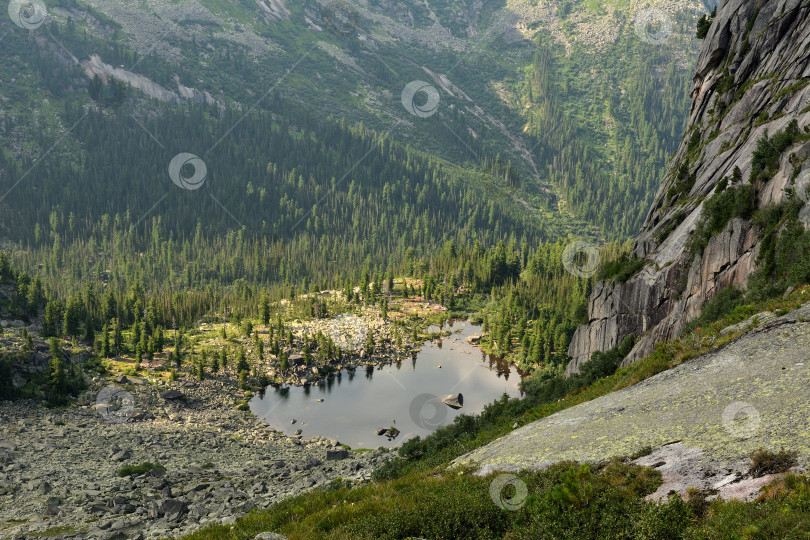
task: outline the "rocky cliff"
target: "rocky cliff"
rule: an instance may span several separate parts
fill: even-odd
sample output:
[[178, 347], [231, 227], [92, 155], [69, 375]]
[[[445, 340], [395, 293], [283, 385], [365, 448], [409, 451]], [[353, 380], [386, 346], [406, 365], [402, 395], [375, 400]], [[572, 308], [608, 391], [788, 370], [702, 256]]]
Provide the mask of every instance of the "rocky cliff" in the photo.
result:
[[[594, 351], [607, 350], [631, 333], [640, 339], [624, 362], [629, 364], [651, 352], [657, 342], [678, 336], [685, 323], [699, 314], [703, 305], [729, 284], [743, 289], [757, 266], [762, 234], [749, 218], [733, 217], [698, 250], [689, 247], [707, 201], [732, 183], [751, 183], [758, 210], [783, 200], [791, 190], [807, 203], [806, 186], [810, 173], [810, 144], [805, 136], [780, 151], [777, 167], [764, 178], [751, 175], [754, 152], [766, 132], [772, 135], [786, 129], [794, 119], [800, 132], [805, 134], [810, 122], [810, 4], [806, 0], [722, 0], [699, 55], [691, 91], [692, 103], [688, 127], [634, 245], [635, 254], [644, 260], [644, 268], [625, 282], [603, 281], [597, 284], [588, 303], [589, 323], [578, 328], [570, 344], [568, 374], [576, 372]], [[798, 219], [810, 227], [810, 205], [803, 206]]]

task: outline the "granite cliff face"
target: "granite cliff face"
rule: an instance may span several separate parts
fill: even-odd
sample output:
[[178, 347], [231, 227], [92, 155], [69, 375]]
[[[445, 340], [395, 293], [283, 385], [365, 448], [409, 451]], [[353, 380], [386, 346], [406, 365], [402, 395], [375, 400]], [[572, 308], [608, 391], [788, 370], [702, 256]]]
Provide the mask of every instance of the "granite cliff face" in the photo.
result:
[[[575, 373], [594, 351], [608, 350], [629, 334], [641, 338], [624, 362], [633, 362], [652, 352], [657, 342], [678, 336], [685, 323], [699, 314], [703, 305], [729, 284], [743, 288], [756, 267], [761, 241], [752, 222], [738, 217], [730, 220], [722, 231], [711, 238], [702, 253], [691, 254], [688, 243], [700, 219], [704, 203], [724, 178], [731, 177], [736, 166], [741, 172], [741, 182], [748, 182], [754, 149], [767, 130], [770, 135], [784, 129], [795, 119], [802, 130], [810, 124], [810, 3], [806, 0], [722, 0], [698, 58], [691, 92], [692, 104], [687, 131], [635, 242], [634, 253], [646, 261], [643, 269], [624, 283], [599, 282], [592, 293], [588, 307], [589, 323], [578, 328], [570, 344], [568, 373]], [[792, 145], [780, 155], [779, 170], [763, 186], [757, 186], [757, 208], [781, 201], [786, 195], [786, 188], [794, 188], [807, 203], [806, 189], [810, 174], [810, 141]], [[810, 205], [805, 205], [798, 218], [810, 227]]]

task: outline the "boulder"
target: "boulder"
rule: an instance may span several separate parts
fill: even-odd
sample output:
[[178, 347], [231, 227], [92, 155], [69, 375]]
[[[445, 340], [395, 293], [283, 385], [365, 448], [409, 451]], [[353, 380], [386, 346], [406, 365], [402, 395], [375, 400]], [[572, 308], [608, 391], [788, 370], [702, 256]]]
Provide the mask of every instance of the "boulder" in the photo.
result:
[[115, 461], [121, 462], [130, 459], [131, 455], [130, 451], [128, 450], [121, 450], [113, 455], [111, 459]]
[[463, 407], [463, 395], [460, 393], [456, 394], [452, 394], [448, 395], [442, 399], [442, 403], [443, 403], [450, 407], [454, 409], [459, 409]]
[[188, 511], [188, 504], [177, 499], [167, 499], [162, 502], [159, 509], [159, 513], [165, 517], [169, 521], [179, 521]]
[[179, 391], [180, 390], [170, 389], [171, 390], [164, 391], [159, 393], [160, 398], [167, 400], [174, 400], [182, 398], [186, 395]]
[[330, 450], [326, 450], [326, 461], [334, 461], [347, 459], [349, 456], [349, 452], [343, 448], [338, 449]]

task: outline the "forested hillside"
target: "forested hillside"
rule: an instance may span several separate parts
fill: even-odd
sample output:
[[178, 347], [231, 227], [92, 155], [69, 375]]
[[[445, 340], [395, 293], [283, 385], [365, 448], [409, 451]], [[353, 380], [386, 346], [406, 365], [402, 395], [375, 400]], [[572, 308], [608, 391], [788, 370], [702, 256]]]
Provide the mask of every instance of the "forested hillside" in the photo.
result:
[[[665, 40], [651, 43], [639, 36], [635, 12], [621, 3], [608, 9], [586, 3], [556, 7], [500, 2], [469, 8], [444, 0], [426, 4], [405, 2], [397, 6], [345, 2], [289, 4], [281, 2], [258, 18], [259, 5], [189, 0], [171, 8], [109, 1], [60, 0], [49, 7], [47, 22], [29, 33], [4, 22], [6, 56], [0, 64], [5, 100], [0, 113], [9, 142], [6, 159], [19, 162], [15, 168], [9, 164], [1, 181], [13, 184], [32, 162], [59, 141], [48, 157], [75, 160], [88, 128], [79, 125], [89, 101], [103, 106], [107, 115], [118, 109], [127, 126], [95, 124], [97, 138], [120, 137], [105, 130], [135, 129], [151, 120], [158, 131], [167, 132], [171, 114], [160, 103], [176, 108], [208, 105], [202, 116], [221, 117], [222, 123], [202, 127], [194, 116], [168, 140], [141, 135], [126, 149], [151, 153], [170, 143], [204, 142], [197, 155], [214, 143], [244, 111], [282, 113], [278, 104], [289, 103], [313, 113], [318, 122], [330, 117], [354, 127], [359, 123], [417, 150], [468, 169], [492, 173], [499, 187], [536, 211], [554, 210], [564, 222], [569, 213], [587, 222], [578, 229], [611, 238], [626, 238], [636, 231], [683, 125], [688, 74], [696, 44], [692, 30], [701, 6], [683, 2], [659, 12], [671, 25]], [[408, 114], [400, 102], [404, 87], [421, 79], [435, 91], [438, 104], [421, 118]], [[159, 161], [139, 173], [144, 176], [166, 167]], [[285, 115], [294, 128], [305, 121]], [[220, 160], [220, 167], [231, 167], [230, 157]], [[121, 213], [120, 196], [110, 204]], [[185, 143], [178, 151], [195, 152]], [[338, 179], [345, 171], [331, 171]]]
[[[191, 325], [210, 312], [253, 317], [263, 296], [276, 299], [318, 289], [342, 289], [385, 275], [422, 280], [426, 296], [452, 304], [458, 286], [473, 296], [490, 294], [487, 305], [471, 304], [491, 331], [484, 347], [533, 367], [542, 365], [557, 374], [573, 329], [582, 320], [594, 273], [578, 277], [565, 270], [561, 254], [572, 238], [621, 241], [637, 229], [682, 128], [697, 6], [685, 2], [666, 6], [660, 15], [673, 24], [662, 42], [644, 38], [630, 7], [567, 3], [559, 8], [520, 2], [465, 7], [448, 2], [381, 4], [273, 2], [272, 6], [191, 0], [168, 6], [92, 0], [60, 0], [49, 5], [45, 24], [26, 31], [8, 22], [1, 23], [6, 54], [0, 62], [0, 130], [5, 142], [0, 160], [0, 230], [13, 265], [40, 280], [43, 292], [30, 317], [44, 317], [49, 307], [48, 333], [92, 336], [103, 328], [137, 323], [136, 303], [154, 306], [158, 326]], [[195, 168], [168, 170], [179, 155], [200, 160]], [[407, 100], [403, 90], [416, 80], [424, 91]], [[604, 260], [620, 253], [617, 242], [602, 250]], [[193, 187], [184, 181], [205, 169]], [[363, 294], [362, 302], [375, 304], [378, 298]], [[16, 286], [25, 295], [27, 282]]]

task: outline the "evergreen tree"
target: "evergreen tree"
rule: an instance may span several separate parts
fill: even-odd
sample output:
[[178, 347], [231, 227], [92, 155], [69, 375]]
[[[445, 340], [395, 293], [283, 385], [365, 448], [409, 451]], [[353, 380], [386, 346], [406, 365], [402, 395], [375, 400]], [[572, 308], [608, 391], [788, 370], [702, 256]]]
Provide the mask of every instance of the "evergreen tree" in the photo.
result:
[[243, 371], [249, 371], [250, 367], [247, 360], [245, 351], [243, 347], [240, 347], [237, 352], [236, 370], [238, 374]]
[[261, 304], [260, 308], [262, 321], [265, 326], [269, 326], [270, 314], [270, 302], [268, 297], [266, 293], [261, 296]]
[[103, 327], [103, 337], [101, 355], [104, 358], [111, 358], [111, 351], [109, 329], [109, 327], [106, 323]]
[[50, 338], [50, 351], [51, 357], [48, 364], [49, 374], [49, 400], [55, 403], [62, 403], [66, 400], [67, 382], [66, 367], [61, 348], [56, 337]]

